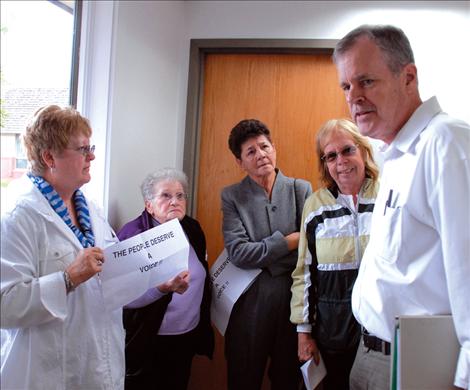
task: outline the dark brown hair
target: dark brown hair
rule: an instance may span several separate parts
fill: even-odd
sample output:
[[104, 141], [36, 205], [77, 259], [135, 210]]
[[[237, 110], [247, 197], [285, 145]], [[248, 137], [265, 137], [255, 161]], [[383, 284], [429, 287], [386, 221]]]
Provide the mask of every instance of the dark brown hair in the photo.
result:
[[266, 125], [260, 121], [256, 119], [246, 119], [241, 121], [232, 129], [228, 140], [228, 144], [230, 149], [233, 154], [237, 159], [241, 159], [241, 147], [245, 141], [251, 138], [263, 135], [272, 143], [270, 135], [270, 131]]

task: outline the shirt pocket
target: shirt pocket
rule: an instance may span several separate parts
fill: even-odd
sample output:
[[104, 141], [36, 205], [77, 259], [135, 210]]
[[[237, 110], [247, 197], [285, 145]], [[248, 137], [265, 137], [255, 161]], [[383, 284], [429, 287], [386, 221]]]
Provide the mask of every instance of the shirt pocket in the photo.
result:
[[56, 272], [63, 271], [75, 260], [76, 254], [74, 250], [71, 246], [58, 245], [54, 245], [53, 248], [48, 249], [44, 257], [40, 262], [40, 274], [45, 275], [50, 274]]
[[119, 240], [117, 236], [113, 230], [112, 229], [108, 229], [110, 230], [105, 231], [103, 239], [103, 248], [101, 249], [104, 249], [119, 242]]
[[380, 225], [377, 230], [377, 237], [376, 241], [379, 247], [378, 254], [382, 260], [388, 263], [395, 263], [398, 259], [402, 242], [403, 229], [402, 227], [403, 211], [402, 207], [390, 208], [392, 207], [386, 207], [385, 214], [380, 220]]

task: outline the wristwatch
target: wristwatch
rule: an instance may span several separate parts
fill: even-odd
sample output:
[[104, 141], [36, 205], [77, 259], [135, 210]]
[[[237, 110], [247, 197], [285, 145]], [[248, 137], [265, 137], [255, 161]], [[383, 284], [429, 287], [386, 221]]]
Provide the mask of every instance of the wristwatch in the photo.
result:
[[68, 293], [74, 290], [75, 287], [73, 283], [70, 278], [69, 273], [65, 270], [63, 273], [64, 283], [65, 281], [66, 292]]

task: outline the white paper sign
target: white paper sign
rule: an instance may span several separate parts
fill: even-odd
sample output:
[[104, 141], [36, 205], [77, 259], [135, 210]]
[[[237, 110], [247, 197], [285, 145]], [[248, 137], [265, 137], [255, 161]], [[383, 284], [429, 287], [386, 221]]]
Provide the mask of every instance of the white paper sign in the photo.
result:
[[211, 280], [213, 285], [212, 290], [211, 318], [214, 324], [223, 336], [226, 330], [232, 309], [234, 305], [239, 298], [255, 280], [261, 269], [246, 270], [239, 268], [231, 263], [225, 248], [210, 269]]
[[102, 271], [100, 274], [105, 302], [110, 309], [120, 308], [141, 296], [150, 288], [160, 285], [188, 268], [189, 244], [177, 218], [104, 249], [105, 260]]
[[304, 363], [301, 367], [302, 374], [304, 379], [305, 387], [306, 385], [307, 390], [314, 390], [320, 383], [326, 375], [326, 369], [322, 358], [320, 355], [320, 361], [317, 366], [312, 358]]

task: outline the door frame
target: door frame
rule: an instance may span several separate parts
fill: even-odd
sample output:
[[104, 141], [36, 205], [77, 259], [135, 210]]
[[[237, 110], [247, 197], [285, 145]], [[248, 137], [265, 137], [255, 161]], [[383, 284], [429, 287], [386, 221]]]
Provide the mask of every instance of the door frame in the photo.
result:
[[205, 58], [207, 54], [221, 53], [232, 54], [332, 54], [338, 40], [332, 39], [190, 39], [190, 50], [186, 112], [183, 169], [188, 177], [188, 191], [190, 196], [187, 203], [187, 213], [192, 216], [196, 216], [197, 208], [197, 179], [199, 172], [201, 117], [203, 101], [204, 71]]

